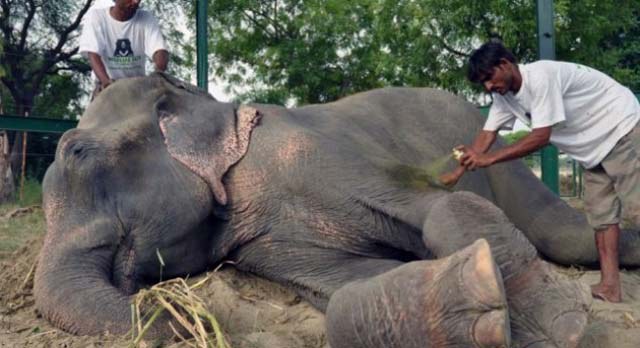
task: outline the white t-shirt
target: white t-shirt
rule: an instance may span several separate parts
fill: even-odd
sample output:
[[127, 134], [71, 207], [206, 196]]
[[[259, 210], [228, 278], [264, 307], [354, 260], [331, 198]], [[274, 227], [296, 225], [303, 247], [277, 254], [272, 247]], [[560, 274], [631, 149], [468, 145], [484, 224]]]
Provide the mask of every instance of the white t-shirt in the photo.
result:
[[520, 64], [519, 69], [522, 76], [522, 85], [517, 94], [509, 92], [503, 96], [493, 92], [493, 102], [484, 129], [490, 131], [512, 128], [516, 118], [532, 128], [552, 127], [550, 142], [582, 164], [586, 168], [591, 168], [599, 164], [613, 148], [617, 142], [635, 126], [640, 119], [640, 104], [632, 92], [605, 74], [587, 66], [572, 63], [542, 60], [529, 64]]
[[102, 8], [89, 11], [83, 21], [83, 27], [79, 42], [80, 53], [86, 56], [89, 51], [100, 55], [110, 78], [114, 80], [118, 79], [145, 75], [145, 54], [150, 59], [157, 50], [166, 49], [165, 43], [160, 30], [157, 19], [149, 12], [139, 9], [132, 18], [124, 22], [114, 19], [109, 12], [109, 8]]

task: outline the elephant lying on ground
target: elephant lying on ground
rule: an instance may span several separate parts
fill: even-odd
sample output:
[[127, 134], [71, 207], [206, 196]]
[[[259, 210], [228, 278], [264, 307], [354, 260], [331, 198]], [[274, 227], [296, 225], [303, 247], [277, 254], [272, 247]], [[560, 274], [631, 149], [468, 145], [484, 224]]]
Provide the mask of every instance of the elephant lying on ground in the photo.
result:
[[[592, 232], [584, 218], [543, 187], [524, 165], [515, 161], [468, 174], [452, 192], [430, 184], [423, 170], [459, 143], [469, 143], [483, 120], [473, 106], [450, 94], [432, 89], [389, 88], [358, 94], [333, 103], [292, 109], [269, 105], [240, 106], [218, 102], [207, 94], [165, 75], [157, 74], [148, 77], [119, 81], [107, 89], [88, 107], [77, 128], [64, 134], [44, 181], [44, 206], [48, 230], [35, 277], [35, 297], [40, 313], [57, 326], [74, 334], [124, 333], [129, 331], [131, 298], [140, 288], [167, 278], [200, 273], [227, 259], [238, 268], [289, 286], [327, 314], [327, 334], [332, 347], [506, 347], [512, 343], [522, 347], [576, 347], [586, 324], [590, 298], [588, 289], [554, 271], [536, 253], [563, 264], [583, 264], [597, 261]], [[620, 244], [622, 264], [640, 265], [640, 240], [636, 234], [625, 234], [626, 241]], [[152, 333], [162, 336], [171, 331], [159, 323]], [[161, 254], [165, 265], [161, 268], [157, 253]]]

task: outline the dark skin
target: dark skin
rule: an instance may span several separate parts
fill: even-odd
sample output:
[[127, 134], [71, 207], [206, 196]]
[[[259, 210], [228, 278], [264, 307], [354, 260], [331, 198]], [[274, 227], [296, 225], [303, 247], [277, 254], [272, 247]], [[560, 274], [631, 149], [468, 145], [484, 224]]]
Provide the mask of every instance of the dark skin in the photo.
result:
[[[141, 0], [114, 0], [114, 6], [110, 7], [109, 13], [115, 20], [124, 22], [130, 20], [136, 13], [139, 7]], [[91, 68], [100, 82], [102, 91], [114, 82], [109, 76], [100, 55], [89, 51], [88, 56]], [[152, 58], [155, 67], [155, 71], [164, 72], [167, 68], [169, 55], [166, 50], [159, 50], [154, 53]]]
[[[460, 165], [456, 169], [440, 176], [441, 183], [447, 186], [454, 186], [466, 171], [471, 171], [493, 165], [493, 164], [523, 157], [548, 145], [551, 133], [551, 127], [534, 128], [528, 135], [512, 145], [493, 151], [487, 151], [495, 141], [497, 135], [496, 131], [481, 130], [471, 146], [459, 145], [455, 149], [464, 153], [459, 159]], [[601, 282], [592, 286], [592, 296], [610, 302], [621, 302], [621, 289], [619, 273], [618, 244], [620, 233], [619, 225], [615, 224], [597, 230], [595, 236], [601, 267]], [[509, 92], [517, 93], [522, 85], [522, 77], [517, 65], [503, 58], [499, 65], [493, 68], [493, 72], [483, 79], [483, 86], [489, 92], [504, 95]]]
[[601, 272], [601, 279], [599, 283], [591, 286], [591, 290], [594, 297], [602, 300], [616, 303], [621, 301], [621, 287], [620, 282], [618, 248], [620, 236], [620, 229], [618, 224], [609, 225], [605, 228], [596, 231], [595, 238], [600, 260]]

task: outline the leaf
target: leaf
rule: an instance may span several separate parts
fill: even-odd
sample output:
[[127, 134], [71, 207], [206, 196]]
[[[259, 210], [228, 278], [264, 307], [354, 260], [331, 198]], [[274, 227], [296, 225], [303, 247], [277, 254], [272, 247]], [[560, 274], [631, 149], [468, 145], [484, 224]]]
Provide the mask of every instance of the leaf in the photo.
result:
[[[248, 1], [218, 0], [209, 2], [209, 49], [212, 71], [234, 88], [245, 87], [249, 92], [240, 95], [243, 101], [281, 101], [294, 100], [299, 104], [327, 102], [361, 91], [384, 86], [429, 86], [441, 88], [472, 98], [477, 98], [479, 92], [465, 80], [466, 55], [491, 36], [499, 36], [524, 63], [537, 60], [536, 0], [376, 0], [326, 1], [310, 0]], [[555, 0], [555, 15], [557, 58], [589, 65], [615, 77], [633, 89], [640, 90], [640, 24], [638, 20], [640, 5], [639, 1], [587, 0], [583, 1]], [[191, 10], [190, 24], [195, 21]]]

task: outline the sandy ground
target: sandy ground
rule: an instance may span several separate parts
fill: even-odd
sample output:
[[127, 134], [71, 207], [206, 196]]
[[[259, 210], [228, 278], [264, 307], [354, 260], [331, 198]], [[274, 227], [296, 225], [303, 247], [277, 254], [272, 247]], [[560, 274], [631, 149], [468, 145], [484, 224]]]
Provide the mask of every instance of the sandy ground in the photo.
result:
[[[228, 267], [208, 274], [209, 280], [197, 292], [220, 322], [232, 347], [261, 348], [329, 348], [324, 331], [324, 315], [313, 308], [290, 291], [276, 284]], [[80, 337], [69, 335], [54, 328], [38, 315], [34, 307], [31, 287], [35, 262], [42, 241], [41, 237], [29, 242], [11, 254], [0, 259], [0, 347], [127, 347], [129, 342], [126, 338], [108, 337]], [[635, 348], [640, 347], [640, 270], [628, 270], [623, 272], [624, 304], [610, 304], [597, 300], [593, 302], [589, 327], [581, 344], [582, 348]], [[573, 269], [558, 268], [564, 273], [588, 284], [598, 282], [598, 272]], [[164, 346], [186, 348], [187, 344], [170, 342]], [[152, 343], [147, 342], [146, 347], [152, 347]]]
[[[232, 347], [259, 348], [328, 348], [324, 331], [324, 315], [292, 292], [279, 285], [251, 275], [239, 272], [230, 266], [215, 272], [211, 272], [188, 281], [192, 284], [208, 276], [205, 285], [196, 291], [197, 295], [205, 300], [210, 311], [220, 323]], [[45, 320], [40, 317], [35, 309], [32, 292], [33, 270], [42, 241], [42, 237], [28, 243], [4, 259], [0, 260], [0, 347], [127, 347], [130, 341], [126, 338], [110, 337], [84, 337], [72, 336], [54, 328]], [[188, 344], [171, 342], [163, 346], [174, 347], [187, 347]], [[153, 342], [147, 342], [146, 347], [154, 346]]]

